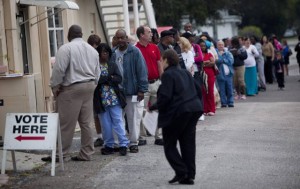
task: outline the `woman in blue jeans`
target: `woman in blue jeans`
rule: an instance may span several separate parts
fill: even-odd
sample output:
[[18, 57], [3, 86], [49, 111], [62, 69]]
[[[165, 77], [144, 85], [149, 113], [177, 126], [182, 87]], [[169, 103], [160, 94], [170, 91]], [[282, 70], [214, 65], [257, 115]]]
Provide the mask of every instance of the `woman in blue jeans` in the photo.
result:
[[224, 42], [221, 40], [217, 42], [217, 49], [218, 59], [216, 62], [217, 68], [218, 66], [219, 73], [217, 76], [217, 80], [219, 88], [221, 100], [221, 107], [225, 108], [226, 107], [234, 107], [233, 86], [233, 72], [234, 74], [233, 63], [234, 61], [233, 56], [230, 52], [224, 49]]
[[118, 86], [122, 82], [122, 77], [117, 65], [114, 63], [108, 63], [111, 56], [112, 52], [110, 48], [107, 44], [101, 43], [97, 48], [100, 58], [100, 68], [101, 72], [99, 81], [97, 86], [94, 92], [94, 107], [95, 111], [98, 115], [99, 120], [101, 124], [102, 128], [104, 143], [104, 148], [101, 149], [101, 153], [104, 155], [114, 154], [114, 146], [115, 142], [113, 132], [117, 135], [119, 143], [120, 148], [119, 153], [123, 156], [127, 154], [127, 148], [129, 141], [126, 136], [125, 129], [123, 126], [122, 111], [126, 104], [125, 98]]

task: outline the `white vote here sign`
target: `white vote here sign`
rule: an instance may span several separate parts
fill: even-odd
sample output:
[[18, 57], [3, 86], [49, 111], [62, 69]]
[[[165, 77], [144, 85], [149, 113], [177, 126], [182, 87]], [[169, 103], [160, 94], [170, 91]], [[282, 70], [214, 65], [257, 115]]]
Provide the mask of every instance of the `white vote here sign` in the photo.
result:
[[4, 140], [4, 144], [3, 148], [8, 150], [12, 149], [21, 150], [26, 149], [39, 150], [51, 150], [56, 149], [57, 134], [58, 118], [58, 114], [53, 113], [49, 114], [45, 113], [8, 113], [6, 119], [6, 123]]
[[[55, 160], [56, 154], [56, 146], [58, 141], [58, 149], [61, 166], [62, 170], [64, 170], [63, 161], [61, 139], [60, 129], [59, 122], [59, 117], [57, 113], [8, 113], [6, 117], [6, 121], [4, 141], [1, 174], [5, 174], [6, 158], [7, 150], [11, 150], [14, 154], [14, 150], [52, 150], [52, 160]], [[55, 176], [55, 161], [52, 161], [51, 168], [51, 176]], [[14, 159], [14, 165], [16, 168], [16, 163]]]

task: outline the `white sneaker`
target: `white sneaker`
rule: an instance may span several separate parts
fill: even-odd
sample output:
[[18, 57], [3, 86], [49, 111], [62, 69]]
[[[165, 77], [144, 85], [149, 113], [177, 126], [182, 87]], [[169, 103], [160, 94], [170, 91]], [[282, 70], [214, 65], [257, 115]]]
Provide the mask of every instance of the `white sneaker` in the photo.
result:
[[199, 119], [200, 121], [204, 121], [205, 119], [205, 115], [204, 117], [203, 113]]
[[235, 95], [234, 98], [235, 100], [239, 100], [240, 98], [240, 96], [239, 95]]
[[246, 96], [244, 95], [243, 94], [240, 98], [240, 99], [245, 100], [246, 100]]

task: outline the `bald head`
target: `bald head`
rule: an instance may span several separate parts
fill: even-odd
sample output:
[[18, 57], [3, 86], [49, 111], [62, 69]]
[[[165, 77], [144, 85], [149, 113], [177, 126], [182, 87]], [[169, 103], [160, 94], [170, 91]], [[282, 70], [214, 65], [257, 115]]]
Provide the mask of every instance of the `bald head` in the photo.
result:
[[117, 42], [117, 44], [120, 50], [122, 50], [122, 51], [126, 49], [128, 44], [127, 45], [128, 39], [128, 38], [126, 34], [126, 31], [123, 29], [118, 29], [115, 34], [115, 38]]
[[127, 36], [126, 31], [123, 29], [118, 29], [115, 34], [115, 35], [119, 34], [117, 35], [123, 35]]
[[82, 38], [82, 30], [80, 26], [76, 25], [72, 25], [69, 29], [68, 34], [68, 40], [70, 41], [76, 38]]

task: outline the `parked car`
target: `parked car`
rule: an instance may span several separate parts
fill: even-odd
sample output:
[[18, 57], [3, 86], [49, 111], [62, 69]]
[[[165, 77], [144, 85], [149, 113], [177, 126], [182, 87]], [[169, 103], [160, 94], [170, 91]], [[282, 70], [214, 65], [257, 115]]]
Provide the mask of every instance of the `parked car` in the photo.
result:
[[284, 34], [283, 36], [286, 37], [292, 37], [297, 36], [297, 31], [294, 29], [287, 29]]

